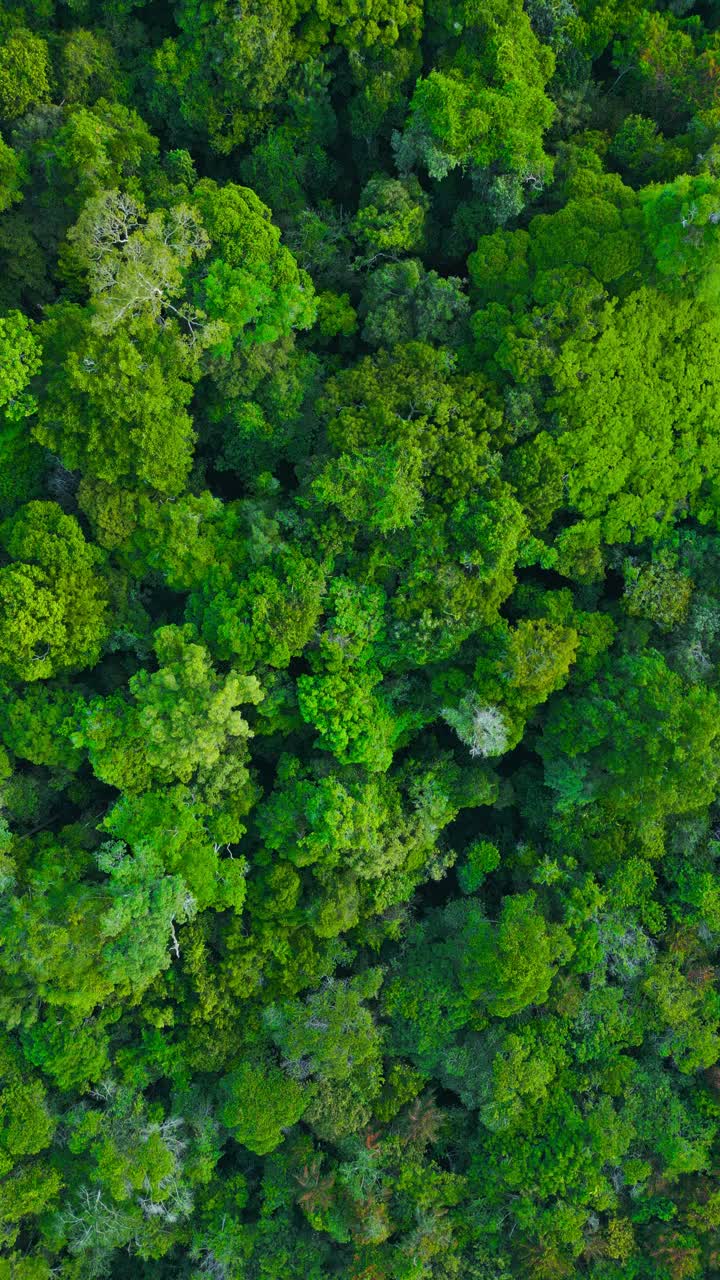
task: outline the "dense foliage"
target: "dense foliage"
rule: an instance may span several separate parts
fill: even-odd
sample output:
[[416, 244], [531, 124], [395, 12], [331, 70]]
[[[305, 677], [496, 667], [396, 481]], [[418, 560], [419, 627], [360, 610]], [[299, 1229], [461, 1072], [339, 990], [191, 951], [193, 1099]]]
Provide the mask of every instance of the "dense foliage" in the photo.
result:
[[563, 1280], [688, 1280], [720, 1273], [720, 8], [709, 0], [0, 0], [0, 1280]]

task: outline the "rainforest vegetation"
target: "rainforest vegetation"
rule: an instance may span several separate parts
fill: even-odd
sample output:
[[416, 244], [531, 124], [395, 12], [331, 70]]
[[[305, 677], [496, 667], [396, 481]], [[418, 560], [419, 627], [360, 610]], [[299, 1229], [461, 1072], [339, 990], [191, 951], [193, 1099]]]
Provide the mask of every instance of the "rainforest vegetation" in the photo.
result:
[[0, 0], [0, 1280], [690, 1280], [720, 1273], [720, 4], [706, 0]]

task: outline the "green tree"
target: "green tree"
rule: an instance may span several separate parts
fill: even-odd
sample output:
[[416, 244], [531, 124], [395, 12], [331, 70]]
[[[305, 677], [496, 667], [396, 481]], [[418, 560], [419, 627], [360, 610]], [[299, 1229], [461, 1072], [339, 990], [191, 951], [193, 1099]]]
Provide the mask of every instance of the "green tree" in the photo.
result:
[[25, 174], [20, 156], [0, 138], [0, 212], [4, 212], [15, 203], [22, 199], [22, 185]]
[[717, 302], [720, 280], [720, 181], [708, 175], [692, 176], [684, 174], [666, 186], [656, 185], [645, 189], [641, 195], [646, 233], [659, 273], [669, 284], [688, 285], [694, 293], [713, 304]]
[[651, 650], [645, 655], [628, 654], [619, 658], [611, 665], [606, 662], [600, 675], [571, 704], [552, 707], [539, 744], [548, 783], [556, 792], [558, 807], [569, 810], [595, 801], [613, 815], [651, 819], [670, 813], [683, 813], [701, 806], [714, 791], [717, 779], [714, 743], [720, 731], [720, 715], [715, 694], [701, 687], [686, 687], [680, 676], [669, 669], [659, 653]]
[[189, 603], [188, 616], [198, 627], [211, 650], [222, 660], [233, 659], [241, 670], [250, 671], [259, 663], [278, 668], [286, 668], [292, 659], [300, 654], [312, 635], [320, 613], [325, 581], [324, 567], [298, 550], [284, 547], [272, 565], [262, 564], [243, 577], [238, 577], [229, 566], [219, 566], [218, 571], [209, 573]]
[[91, 109], [78, 105], [69, 106], [60, 118], [58, 127], [40, 138], [36, 145], [37, 159], [42, 165], [52, 190], [68, 210], [79, 213], [85, 200], [104, 190], [124, 190], [134, 194], [140, 194], [139, 176], [152, 162], [159, 150], [159, 144], [138, 112], [121, 103], [100, 98]]
[[40, 330], [46, 354], [42, 383], [38, 391], [39, 409], [32, 431], [38, 442], [58, 453], [65, 465], [104, 481], [143, 488], [149, 486], [164, 494], [175, 495], [182, 490], [191, 465], [194, 434], [187, 408], [193, 393], [193, 382], [200, 370], [175, 324], [159, 327], [150, 315], [142, 315], [107, 334], [95, 331], [91, 314], [64, 302], [51, 311]]
[[94, 665], [110, 632], [107, 583], [102, 573], [103, 554], [86, 540], [76, 519], [65, 514], [55, 502], [30, 502], [0, 527], [0, 542], [12, 562], [0, 567], [0, 664], [11, 678], [30, 681]]
[[569, 940], [562, 928], [548, 924], [536, 906], [535, 893], [505, 897], [497, 926], [485, 921], [477, 910], [469, 911], [467, 926], [457, 940], [463, 948], [458, 971], [460, 985], [468, 996], [484, 1005], [491, 1015], [506, 1018], [533, 1004], [541, 1004], [546, 1001], [559, 961], [567, 957]]
[[72, 743], [86, 747], [94, 770], [100, 779], [132, 794], [147, 790], [155, 783], [201, 781], [217, 765], [224, 751], [231, 751], [236, 738], [241, 745], [252, 733], [238, 706], [243, 702], [258, 703], [263, 695], [255, 677], [216, 673], [207, 650], [198, 642], [192, 627], [163, 626], [154, 633], [154, 646], [159, 666], [155, 672], [142, 670], [130, 679], [126, 696], [121, 693], [91, 701], [83, 711]]
[[220, 1082], [220, 1120], [231, 1132], [235, 1140], [257, 1155], [264, 1155], [273, 1150], [283, 1141], [284, 1131], [291, 1128], [302, 1116], [308, 1105], [313, 1090], [289, 1077], [272, 1063], [258, 1064], [246, 1061]]
[[39, 370], [41, 363], [41, 346], [35, 333], [22, 312], [14, 311], [0, 318], [0, 408], [7, 423], [3, 433], [4, 439], [12, 434], [13, 426], [34, 412], [36, 405], [34, 398], [25, 391], [30, 381]]
[[200, 910], [209, 906], [240, 911], [245, 898], [245, 876], [249, 867], [243, 858], [229, 855], [227, 844], [238, 842], [246, 830], [242, 819], [255, 798], [241, 752], [229, 753], [222, 769], [214, 773], [203, 788], [178, 785], [146, 791], [139, 795], [123, 795], [103, 820], [103, 828], [127, 843], [141, 862], [146, 858], [150, 867], [158, 861], [169, 874], [182, 879]]
[[271, 119], [274, 103], [296, 61], [309, 54], [315, 43], [311, 34], [309, 42], [298, 40], [292, 28], [301, 8], [294, 1], [286, 7], [277, 0], [265, 5], [253, 0], [238, 22], [227, 0], [214, 0], [206, 10], [199, 11], [189, 0], [184, 0], [177, 14], [178, 37], [165, 39], [154, 52], [151, 63], [155, 81], [154, 104], [159, 116], [169, 118], [190, 137], [195, 130], [208, 134], [212, 148], [223, 155], [230, 152]]
[[536, 39], [521, 3], [502, 2], [474, 12], [464, 20], [454, 15], [448, 22], [457, 36], [463, 31], [463, 39], [449, 65], [417, 80], [410, 103], [408, 123], [402, 135], [396, 134], [393, 139], [396, 158], [402, 172], [420, 164], [437, 181], [458, 166], [516, 174], [521, 182], [543, 183], [553, 169], [543, 149], [543, 132], [552, 122], [554, 107], [544, 91], [553, 69], [553, 53]]
[[142, 848], [131, 858], [122, 842], [114, 841], [102, 845], [97, 855], [98, 867], [108, 875], [106, 906], [100, 921], [100, 966], [103, 976], [114, 986], [141, 991], [171, 962], [171, 951], [177, 957], [181, 952], [174, 925], [192, 919], [198, 905], [181, 877], [163, 874], [162, 861]]
[[443, 278], [433, 271], [426, 272], [417, 258], [401, 262], [385, 265], [372, 272], [365, 285], [359, 314], [364, 323], [361, 331], [363, 339], [371, 346], [392, 347], [415, 339], [424, 343], [433, 343], [454, 349], [461, 345], [471, 306], [458, 277]]
[[534, 709], [565, 684], [576, 655], [578, 640], [577, 632], [571, 628], [560, 626], [543, 619], [521, 619], [512, 630], [502, 623], [486, 635], [483, 653], [476, 663], [474, 675], [474, 690], [478, 705], [500, 707], [508, 732], [507, 748], [512, 748], [522, 737], [527, 719]]
[[23, 115], [32, 107], [48, 98], [50, 87], [50, 67], [48, 46], [44, 39], [24, 27], [17, 27], [4, 38], [0, 53], [0, 116], [9, 121], [14, 120]]
[[306, 1119], [322, 1137], [341, 1137], [354, 1131], [369, 1119], [372, 1101], [382, 1086], [381, 1031], [363, 1000], [376, 995], [382, 981], [381, 970], [369, 970], [349, 982], [332, 980], [319, 992], [309, 995], [305, 1000], [268, 1007], [264, 1014], [265, 1027], [286, 1058], [286, 1070], [292, 1079], [300, 1080], [311, 1077], [316, 1085], [315, 1095], [306, 1113]]
[[126, 89], [119, 67], [117, 55], [111, 39], [104, 32], [78, 27], [66, 33], [62, 47], [59, 76], [65, 101], [91, 106], [98, 98], [124, 98]]
[[55, 1130], [56, 1122], [49, 1110], [46, 1093], [39, 1079], [24, 1078], [24, 1062], [8, 1038], [4, 1038], [0, 1051], [0, 1065], [2, 1085], [0, 1089], [0, 1176], [4, 1176], [14, 1168], [21, 1157], [36, 1154], [49, 1146]]
[[361, 264], [367, 265], [379, 257], [421, 252], [425, 245], [425, 229], [429, 200], [416, 177], [411, 175], [398, 179], [377, 173], [367, 182], [362, 191], [357, 212], [351, 223], [351, 232], [361, 248]]
[[553, 376], [556, 392], [551, 402], [566, 429], [559, 437], [558, 449], [568, 471], [568, 504], [586, 519], [600, 517], [606, 542], [637, 540], [655, 535], [664, 522], [668, 522], [679, 505], [693, 499], [701, 491], [706, 468], [715, 466], [713, 441], [706, 431], [708, 380], [712, 375], [707, 353], [715, 341], [716, 314], [687, 299], [671, 300], [654, 291], [641, 289], [617, 309], [609, 305], [597, 339], [570, 338], [564, 345]]
[[250, 189], [227, 183], [220, 188], [213, 180], [205, 179], [197, 184], [193, 194], [212, 244], [219, 256], [210, 260], [199, 294], [200, 304], [224, 335], [217, 344], [219, 353], [229, 356], [234, 342], [267, 343], [287, 336], [295, 329], [309, 328], [317, 316], [312, 283], [307, 273], [299, 268], [289, 249], [280, 243], [280, 230], [270, 222], [270, 211]]

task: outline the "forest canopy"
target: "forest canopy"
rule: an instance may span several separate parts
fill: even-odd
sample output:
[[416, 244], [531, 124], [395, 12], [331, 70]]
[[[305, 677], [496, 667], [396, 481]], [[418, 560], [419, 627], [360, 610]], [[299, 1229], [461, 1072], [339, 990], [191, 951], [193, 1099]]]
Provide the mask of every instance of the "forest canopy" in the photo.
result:
[[720, 1269], [720, 7], [702, 0], [0, 0], [0, 1280], [711, 1280]]

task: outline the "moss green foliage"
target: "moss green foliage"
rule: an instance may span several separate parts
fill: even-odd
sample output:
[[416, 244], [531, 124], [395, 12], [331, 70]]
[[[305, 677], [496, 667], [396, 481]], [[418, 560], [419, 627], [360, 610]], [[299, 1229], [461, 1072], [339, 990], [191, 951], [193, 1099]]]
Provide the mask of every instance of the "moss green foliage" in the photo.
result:
[[714, 1280], [720, 1265], [720, 19], [705, 0], [0, 0], [0, 1280]]

